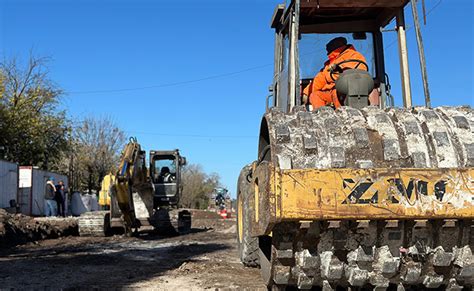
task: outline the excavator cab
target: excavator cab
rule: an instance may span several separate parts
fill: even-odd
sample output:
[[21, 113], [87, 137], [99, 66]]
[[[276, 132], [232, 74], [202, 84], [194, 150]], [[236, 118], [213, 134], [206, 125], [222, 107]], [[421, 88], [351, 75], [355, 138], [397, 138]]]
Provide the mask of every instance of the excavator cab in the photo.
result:
[[[247, 266], [260, 267], [263, 280], [271, 290], [284, 290], [287, 285], [303, 289], [348, 290], [419, 290], [430, 288], [453, 290], [472, 290], [474, 282], [474, 111], [469, 106], [431, 108], [421, 39], [417, 22], [416, 2], [411, 2], [415, 21], [426, 106], [412, 106], [404, 14], [409, 0], [293, 0], [277, 6], [273, 14], [271, 25], [275, 32], [274, 80], [261, 123], [256, 160], [243, 168], [238, 179], [237, 196], [237, 226], [240, 259]], [[338, 36], [343, 36], [365, 56], [367, 64], [337, 73], [336, 92], [344, 96], [343, 105], [335, 110], [327, 105], [310, 111], [302, 103], [301, 92], [327, 58], [324, 44]], [[395, 18], [400, 64], [403, 108], [395, 108], [385, 68], [382, 30]]]
[[154, 199], [154, 209], [162, 206], [175, 205], [178, 203], [180, 194], [182, 189], [181, 180], [181, 167], [186, 164], [186, 158], [181, 156], [178, 149], [170, 151], [150, 151], [150, 175], [155, 188]]

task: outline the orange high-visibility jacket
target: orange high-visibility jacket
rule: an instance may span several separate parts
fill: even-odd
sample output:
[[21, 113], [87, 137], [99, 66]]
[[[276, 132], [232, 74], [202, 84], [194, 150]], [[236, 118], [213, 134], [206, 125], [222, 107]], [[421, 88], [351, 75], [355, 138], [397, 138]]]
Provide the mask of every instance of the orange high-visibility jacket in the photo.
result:
[[[324, 63], [324, 68], [318, 73], [310, 84], [304, 89], [303, 93], [308, 96], [310, 96], [312, 92], [319, 91], [329, 91], [333, 90], [335, 86], [335, 82], [331, 78], [329, 70], [329, 65], [333, 64], [337, 64], [345, 60], [353, 59], [360, 60], [366, 63], [365, 57], [360, 53], [356, 51], [352, 45], [348, 45], [339, 48], [329, 54], [329, 60]], [[360, 63], [354, 62], [351, 62], [340, 65], [342, 69], [350, 69], [354, 68]], [[363, 70], [368, 69], [363, 65], [359, 65], [359, 68]], [[334, 78], [337, 80], [339, 74], [333, 74]]]

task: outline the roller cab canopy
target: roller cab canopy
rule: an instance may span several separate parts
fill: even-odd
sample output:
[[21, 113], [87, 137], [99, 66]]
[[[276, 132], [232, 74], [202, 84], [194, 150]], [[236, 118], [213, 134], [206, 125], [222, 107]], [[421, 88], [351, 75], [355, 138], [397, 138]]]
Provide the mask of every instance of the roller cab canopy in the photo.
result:
[[[301, 0], [299, 5], [300, 7], [299, 19], [300, 27], [300, 32], [317, 32], [326, 33], [359, 30], [363, 27], [369, 30], [368, 28], [383, 27], [387, 25], [397, 14], [399, 10], [404, 8], [409, 2], [409, 0], [358, 0], [354, 1], [348, 0]], [[271, 27], [276, 29], [279, 25], [279, 20], [283, 13], [287, 14], [290, 9], [285, 10], [285, 4], [279, 4], [276, 8], [272, 18]], [[287, 8], [291, 8], [295, 5], [295, 1], [292, 1]]]

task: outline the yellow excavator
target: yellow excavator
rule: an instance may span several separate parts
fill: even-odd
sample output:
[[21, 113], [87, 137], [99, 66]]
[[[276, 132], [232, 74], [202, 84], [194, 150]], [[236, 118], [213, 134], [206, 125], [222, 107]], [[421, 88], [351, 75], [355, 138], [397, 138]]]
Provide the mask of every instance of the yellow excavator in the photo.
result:
[[110, 201], [111, 203], [110, 196], [111, 185], [115, 182], [115, 177], [112, 173], [108, 173], [102, 180], [101, 185], [101, 189], [99, 192], [99, 200], [98, 198], [99, 209], [104, 210], [109, 210], [110, 208]]
[[[427, 288], [446, 290], [472, 290], [474, 283], [474, 223], [474, 110], [468, 106], [431, 108], [422, 37], [420, 31], [416, 1], [400, 0], [292, 0], [277, 6], [270, 25], [275, 31], [275, 51], [274, 80], [267, 102], [267, 109], [261, 121], [257, 159], [242, 169], [238, 182], [238, 238], [240, 259], [246, 266], [260, 267], [262, 276], [269, 289], [282, 290], [291, 285], [300, 289], [322, 288], [322, 290], [358, 289], [393, 290], [419, 290]], [[366, 57], [366, 66], [333, 72], [337, 94], [342, 106], [337, 109], [323, 107], [312, 110], [305, 101], [302, 90], [317, 73], [317, 66], [325, 62], [326, 52], [317, 49], [334, 37], [345, 37]], [[402, 82], [403, 108], [395, 108], [384, 61], [384, 41], [381, 30], [395, 19]], [[404, 11], [410, 4], [413, 13], [425, 96], [425, 106], [413, 106], [411, 92]]]
[[[103, 186], [109, 184], [109, 189], [102, 189], [101, 201], [110, 208], [105, 211], [88, 212], [78, 217], [79, 232], [81, 236], [102, 236], [111, 234], [118, 230], [123, 230], [125, 234], [129, 234], [143, 226], [151, 226], [160, 231], [184, 233], [189, 231], [191, 226], [191, 213], [185, 209], [178, 209], [179, 198], [182, 192], [181, 169], [186, 163], [186, 159], [180, 155], [179, 150], [163, 151], [150, 151], [150, 169], [147, 168], [145, 152], [135, 138], [131, 138], [122, 152], [119, 165], [114, 175], [109, 175]], [[105, 193], [110, 197], [102, 197]]]

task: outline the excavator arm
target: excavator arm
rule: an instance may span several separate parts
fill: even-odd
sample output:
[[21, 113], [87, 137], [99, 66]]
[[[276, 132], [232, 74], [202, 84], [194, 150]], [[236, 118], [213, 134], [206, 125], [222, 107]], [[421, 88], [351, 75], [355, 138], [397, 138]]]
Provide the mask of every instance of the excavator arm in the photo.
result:
[[148, 172], [145, 159], [145, 153], [135, 138], [130, 138], [129, 142], [124, 148], [121, 154], [120, 161], [115, 172], [115, 179], [112, 180], [109, 191], [110, 195], [110, 211], [104, 211], [88, 212], [80, 216], [78, 221], [79, 225], [79, 231], [81, 236], [102, 236], [107, 234], [112, 227], [123, 227], [126, 233], [130, 233], [132, 229], [140, 227], [140, 219], [144, 218], [148, 219], [153, 210], [153, 198], [154, 188], [148, 176]]
[[134, 198], [133, 193], [141, 190], [144, 188], [152, 188], [152, 184], [147, 180], [147, 170], [145, 160], [145, 152], [141, 150], [141, 147], [135, 138], [131, 138], [129, 142], [125, 147], [122, 153], [119, 165], [116, 174], [116, 179], [112, 187], [112, 199], [116, 199], [120, 210], [122, 214], [126, 229], [137, 227], [139, 226], [134, 209]]

